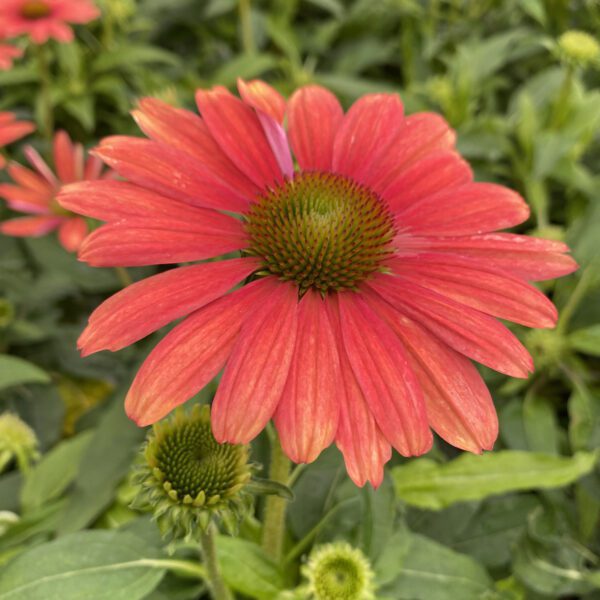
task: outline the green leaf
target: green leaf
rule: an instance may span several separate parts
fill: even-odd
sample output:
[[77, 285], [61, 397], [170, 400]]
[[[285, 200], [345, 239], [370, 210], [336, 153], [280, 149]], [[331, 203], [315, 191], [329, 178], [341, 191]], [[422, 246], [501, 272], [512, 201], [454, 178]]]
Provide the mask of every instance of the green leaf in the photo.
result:
[[593, 356], [600, 357], [600, 324], [597, 324], [590, 327], [577, 330], [569, 335], [568, 340], [572, 348], [580, 352]]
[[[389, 560], [396, 558], [399, 568], [399, 576], [380, 590], [378, 596], [385, 596], [399, 600], [478, 600], [493, 593], [493, 584], [485, 569], [473, 559], [443, 546], [423, 536], [405, 531], [395, 535], [381, 556]], [[408, 546], [402, 547], [402, 536], [409, 536]], [[401, 552], [396, 554], [399, 543]]]
[[30, 383], [49, 383], [50, 379], [49, 375], [41, 369], [29, 362], [17, 357], [6, 355], [0, 355], [0, 389], [3, 389], [18, 385]]
[[492, 495], [513, 491], [560, 487], [571, 483], [592, 470], [596, 461], [596, 455], [592, 453], [580, 452], [571, 457], [560, 457], [538, 453], [507, 450], [480, 455], [464, 454], [454, 460], [444, 464], [439, 464], [430, 459], [418, 459], [406, 465], [395, 467], [392, 471], [398, 496], [407, 503], [424, 508], [438, 510], [456, 502], [482, 499]]
[[523, 421], [528, 445], [529, 449], [535, 452], [541, 452], [558, 455], [559, 451], [558, 427], [554, 408], [549, 400], [540, 396], [528, 392], [523, 403]]
[[268, 600], [276, 597], [284, 587], [282, 576], [277, 567], [264, 553], [261, 547], [255, 544], [239, 538], [221, 536], [217, 537], [217, 553], [223, 576], [227, 584], [235, 590], [247, 596], [261, 600]]
[[19, 556], [0, 571], [0, 600], [80, 600], [84, 599], [105, 600], [139, 600], [148, 595], [159, 583], [165, 572], [160, 560], [155, 560], [160, 554], [145, 542], [128, 533], [116, 531], [86, 531], [61, 538], [55, 541], [38, 546]]
[[25, 511], [29, 511], [42, 506], [50, 500], [57, 498], [70, 485], [77, 474], [82, 457], [92, 438], [92, 432], [85, 432], [71, 439], [62, 442], [47, 454], [43, 458], [29, 473], [22, 491], [22, 503]]

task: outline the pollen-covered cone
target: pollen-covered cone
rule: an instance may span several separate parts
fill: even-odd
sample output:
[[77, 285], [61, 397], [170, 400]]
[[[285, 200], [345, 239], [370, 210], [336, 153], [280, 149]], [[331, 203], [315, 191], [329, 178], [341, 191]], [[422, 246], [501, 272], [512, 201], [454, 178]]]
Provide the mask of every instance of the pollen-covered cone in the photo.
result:
[[197, 393], [224, 368], [211, 415], [218, 442], [248, 443], [274, 418], [285, 453], [296, 462], [311, 462], [334, 440], [344, 455], [349, 475], [359, 485], [380, 483], [392, 446], [405, 456], [424, 454], [432, 444], [432, 429], [452, 445], [474, 452], [492, 448], [497, 435], [497, 419], [492, 399], [471, 359], [514, 377], [525, 377], [534, 369], [530, 355], [498, 318], [533, 327], [553, 327], [557, 316], [552, 302], [528, 282], [562, 276], [577, 268], [563, 243], [496, 231], [524, 223], [530, 212], [520, 195], [500, 185], [474, 182], [471, 170], [454, 149], [455, 135], [443, 119], [427, 112], [406, 116], [396, 94], [371, 94], [358, 99], [345, 114], [334, 94], [314, 84], [297, 90], [288, 101], [262, 81], [239, 82], [240, 99], [222, 87], [197, 92], [199, 115], [150, 99], [143, 100], [133, 116], [149, 139], [110, 137], [94, 151], [126, 181], [86, 182], [69, 186], [59, 197], [64, 208], [107, 222], [82, 244], [79, 257], [93, 266], [136, 266], [201, 261], [227, 254], [228, 259], [182, 266], [136, 283], [106, 301], [93, 314], [78, 343], [84, 356], [105, 349], [116, 351], [185, 316], [154, 348], [137, 374], [126, 400], [126, 411], [139, 425], [151, 424]]

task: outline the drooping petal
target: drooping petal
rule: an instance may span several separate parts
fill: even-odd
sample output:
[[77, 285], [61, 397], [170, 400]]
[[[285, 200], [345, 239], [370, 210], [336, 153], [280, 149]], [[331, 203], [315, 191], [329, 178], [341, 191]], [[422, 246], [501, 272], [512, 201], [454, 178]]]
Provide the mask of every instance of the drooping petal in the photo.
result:
[[245, 248], [248, 243], [240, 221], [214, 212], [209, 221], [189, 223], [169, 219], [153, 220], [126, 220], [102, 226], [85, 239], [80, 249], [79, 258], [93, 266], [137, 266], [161, 264], [172, 264], [207, 259]]
[[404, 348], [398, 339], [389, 328], [357, 293], [350, 292], [338, 294], [341, 326], [344, 344], [350, 364], [379, 427], [392, 446], [405, 456], [419, 455], [428, 451], [432, 444], [432, 436], [428, 426], [422, 391], [418, 381], [408, 362]]
[[340, 386], [339, 361], [336, 342], [326, 309], [325, 302], [317, 291], [307, 291], [298, 306], [298, 331], [288, 376], [274, 419], [284, 451], [295, 463], [311, 463], [332, 442], [338, 426], [340, 407], [339, 390]]
[[0, 230], [3, 234], [18, 237], [37, 237], [42, 236], [57, 228], [64, 219], [60, 217], [44, 216], [37, 216], [33, 217], [28, 217], [12, 219], [5, 221], [0, 224]]
[[457, 351], [497, 371], [517, 378], [527, 378], [529, 373], [533, 371], [533, 362], [528, 352], [514, 335], [503, 325], [494, 318], [484, 314], [411, 282], [401, 277], [386, 276], [370, 281], [368, 285], [399, 310], [428, 329], [433, 334]]
[[165, 336], [151, 352], [138, 372], [126, 398], [125, 407], [128, 416], [140, 426], [150, 425], [162, 418], [177, 406], [188, 400], [214, 378], [223, 367], [235, 343], [242, 325], [252, 307], [266, 301], [273, 288], [267, 280], [259, 280], [234, 293], [224, 296], [192, 314]]
[[334, 142], [332, 166], [334, 171], [350, 177], [362, 183], [366, 183], [370, 167], [384, 154], [403, 126], [403, 106], [399, 96], [392, 94], [371, 94], [362, 97], [355, 102], [343, 119]]
[[218, 182], [214, 176], [196, 160], [184, 152], [167, 145], [149, 140], [119, 136], [102, 139], [101, 145], [93, 152], [122, 176], [144, 187], [195, 206], [235, 212], [244, 212], [248, 205], [247, 200], [236, 194]]
[[205, 122], [197, 115], [187, 110], [173, 107], [157, 99], [151, 98], [145, 98], [140, 101], [138, 110], [131, 112], [134, 118], [143, 132], [152, 139], [172, 146], [194, 157], [212, 173], [220, 182], [234, 191], [244, 198], [253, 198], [259, 193], [260, 189], [234, 165], [212, 137]]
[[77, 342], [83, 357], [102, 350], [116, 351], [137, 341], [175, 320], [190, 314], [222, 296], [257, 268], [258, 262], [252, 258], [242, 258], [177, 268], [145, 279], [129, 286], [111, 297], [99, 306], [90, 316], [88, 325]]
[[67, 218], [60, 226], [58, 233], [59, 240], [62, 246], [69, 252], [76, 252], [80, 247], [88, 232], [88, 227], [85, 219], [79, 217]]
[[255, 109], [269, 116], [279, 123], [283, 123], [286, 107], [286, 102], [282, 95], [270, 85], [260, 80], [252, 80], [247, 82], [238, 78], [237, 83], [238, 90], [243, 101]]
[[256, 114], [251, 108], [226, 90], [216, 89], [209, 91], [199, 90], [196, 95], [197, 104], [211, 134], [223, 151], [240, 170], [261, 189], [280, 181], [282, 177], [280, 168]]
[[424, 393], [429, 423], [437, 433], [453, 446], [476, 453], [492, 449], [498, 433], [498, 421], [494, 405], [488, 389], [475, 367], [468, 359], [453, 350], [415, 322], [380, 299], [372, 295], [368, 300], [378, 313], [382, 315], [400, 338], [407, 350], [412, 367], [418, 378]]
[[341, 375], [339, 382], [340, 414], [338, 429], [336, 435], [336, 443], [343, 455], [348, 473], [356, 485], [362, 487], [369, 481], [376, 489], [383, 480], [385, 463], [391, 458], [391, 446], [378, 427], [350, 364], [344, 347], [339, 320], [339, 312], [334, 303], [328, 303], [330, 318], [336, 341], [340, 361]]
[[447, 255], [441, 254], [423, 254], [416, 256], [390, 260], [389, 264], [393, 271], [408, 280], [485, 313], [531, 327], [544, 328], [555, 327], [557, 318], [557, 310], [545, 294], [520, 279], [491, 267], [486, 267], [465, 257]]
[[413, 202], [396, 213], [397, 225], [401, 231], [408, 231], [416, 235], [455, 236], [485, 233], [514, 226], [523, 222], [529, 217], [530, 209], [523, 199], [515, 192], [505, 187], [488, 183], [473, 183], [449, 189]]
[[492, 233], [488, 234], [456, 237], [425, 237], [401, 236], [395, 241], [399, 254], [411, 255], [422, 252], [440, 252], [464, 256], [478, 262], [482, 268], [489, 267], [497, 268], [529, 281], [541, 281], [567, 275], [579, 268], [574, 259], [567, 254], [569, 248], [561, 242], [508, 233]]
[[288, 103], [287, 114], [291, 147], [302, 170], [319, 170], [326, 171], [331, 169], [333, 152], [333, 146], [336, 134], [343, 119], [343, 110], [337, 98], [330, 92], [324, 88], [315, 85], [311, 85], [300, 88], [292, 95]]
[[386, 191], [383, 196], [387, 201], [392, 212], [399, 212], [403, 209], [409, 207], [417, 201], [431, 195], [472, 182], [473, 175], [469, 166], [457, 153], [449, 151], [439, 151], [430, 154], [412, 165], [403, 172]]
[[272, 288], [268, 298], [249, 315], [241, 330], [230, 357], [213, 403], [212, 416], [213, 432], [218, 442], [247, 443], [259, 434], [273, 415], [281, 397], [288, 375], [296, 340], [298, 303], [297, 288], [289, 283], [280, 283], [274, 280], [267, 284]]

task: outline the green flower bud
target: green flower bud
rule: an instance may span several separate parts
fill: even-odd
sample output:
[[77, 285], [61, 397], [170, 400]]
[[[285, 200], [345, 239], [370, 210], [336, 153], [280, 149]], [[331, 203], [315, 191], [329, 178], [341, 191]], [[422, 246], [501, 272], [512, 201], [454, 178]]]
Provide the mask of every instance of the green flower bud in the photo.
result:
[[344, 542], [337, 542], [319, 547], [313, 552], [307, 564], [303, 569], [303, 573], [309, 581], [307, 590], [310, 598], [317, 600], [375, 600], [374, 574], [368, 560], [361, 551]]
[[6, 412], [0, 415], [0, 473], [11, 461], [16, 460], [20, 470], [24, 472], [28, 470], [32, 462], [39, 458], [38, 445], [38, 440], [33, 430], [22, 420], [15, 414]]
[[221, 519], [229, 531], [234, 531], [251, 506], [251, 497], [246, 489], [252, 475], [253, 465], [248, 463], [249, 447], [244, 445], [220, 444], [214, 438], [211, 427], [209, 407], [196, 405], [189, 413], [179, 408], [172, 417], [153, 426], [144, 450], [144, 462], [134, 479], [141, 489], [133, 505], [137, 507], [151, 507], [163, 535], [169, 539], [199, 540], [201, 532], [205, 531], [213, 518]]
[[600, 59], [600, 45], [596, 39], [591, 35], [585, 32], [577, 30], [570, 30], [561, 35], [558, 41], [558, 50], [561, 57], [566, 61], [576, 66], [580, 66], [584, 67], [596, 62]]

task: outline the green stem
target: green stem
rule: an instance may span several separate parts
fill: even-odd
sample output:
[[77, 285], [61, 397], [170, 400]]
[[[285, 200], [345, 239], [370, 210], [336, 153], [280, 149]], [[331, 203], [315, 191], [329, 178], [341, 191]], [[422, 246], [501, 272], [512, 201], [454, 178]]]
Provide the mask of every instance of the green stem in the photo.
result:
[[46, 45], [35, 45], [36, 50], [39, 76], [40, 78], [40, 105], [41, 127], [43, 135], [49, 140], [52, 139], [54, 127], [54, 118], [51, 91], [52, 81]]
[[251, 6], [251, 0], [239, 0], [239, 15], [243, 50], [247, 54], [253, 54], [256, 50], [252, 25]]
[[593, 269], [588, 266], [583, 272], [574, 290], [562, 311], [557, 326], [556, 331], [562, 333], [566, 331], [569, 322], [579, 305], [581, 301], [585, 296], [594, 278]]
[[214, 532], [215, 528], [213, 523], [210, 523], [206, 530], [201, 533], [201, 552], [207, 572], [209, 585], [212, 597], [216, 600], [234, 600], [222, 577], [219, 567], [217, 557]]
[[[285, 532], [285, 523], [287, 500], [276, 496], [270, 496], [266, 498], [262, 543], [264, 551], [277, 562], [281, 561], [283, 551]], [[269, 479], [287, 486], [289, 479], [291, 462], [284, 453], [277, 435], [274, 431], [271, 437], [271, 461], [269, 473]]]
[[569, 65], [566, 70], [565, 77], [563, 81], [556, 100], [554, 104], [550, 121], [550, 129], [559, 129], [563, 123], [569, 109], [571, 93], [572, 92], [574, 71], [573, 67]]
[[123, 267], [115, 267], [115, 272], [123, 288], [127, 287], [133, 283], [133, 279], [127, 270]]

